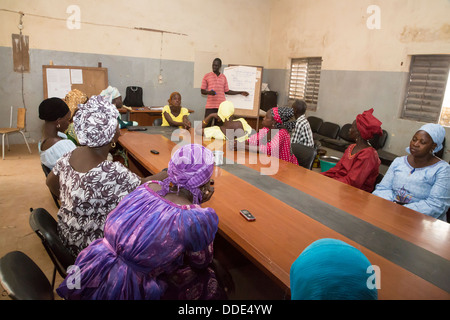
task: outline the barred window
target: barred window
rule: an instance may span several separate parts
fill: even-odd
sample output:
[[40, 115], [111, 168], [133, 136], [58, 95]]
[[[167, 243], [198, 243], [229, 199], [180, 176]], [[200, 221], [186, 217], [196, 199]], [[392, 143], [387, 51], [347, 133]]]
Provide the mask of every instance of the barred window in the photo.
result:
[[450, 55], [416, 55], [412, 57], [410, 69], [409, 82], [407, 86], [406, 95], [402, 114], [402, 118], [424, 122], [435, 123], [439, 123], [446, 126], [450, 126], [450, 90], [445, 90], [448, 86], [448, 79], [450, 64]]
[[311, 58], [293, 59], [291, 63], [289, 91], [289, 100], [301, 99], [306, 102], [309, 110], [316, 110], [318, 98], [319, 90], [320, 78], [322, 58], [320, 57]]

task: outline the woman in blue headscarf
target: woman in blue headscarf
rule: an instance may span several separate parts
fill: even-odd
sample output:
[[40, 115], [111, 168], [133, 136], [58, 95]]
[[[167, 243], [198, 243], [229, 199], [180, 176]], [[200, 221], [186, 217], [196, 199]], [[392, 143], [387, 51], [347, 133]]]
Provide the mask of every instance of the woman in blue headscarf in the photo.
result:
[[143, 184], [125, 197], [107, 217], [104, 232], [104, 238], [93, 242], [78, 255], [75, 264], [79, 269], [79, 288], [71, 284], [77, 272], [69, 274], [57, 290], [58, 294], [66, 299], [107, 300], [138, 300], [169, 299], [193, 300], [222, 299], [226, 297], [219, 284], [212, 266], [214, 237], [218, 229], [218, 217], [212, 208], [202, 208], [200, 204], [208, 201], [214, 192], [210, 179], [214, 169], [214, 159], [211, 151], [198, 144], [191, 144], [182, 147], [175, 152], [168, 166], [168, 177], [162, 181], [153, 181]]
[[361, 251], [350, 245], [342, 241], [334, 239], [320, 239], [308, 246], [295, 261], [292, 265], [290, 271], [291, 300], [377, 300], [378, 296], [377, 287], [377, 279], [373, 272], [371, 264]]
[[411, 209], [447, 222], [446, 213], [450, 205], [450, 167], [448, 163], [433, 155], [443, 148], [443, 141], [445, 137], [445, 130], [441, 125], [429, 123], [422, 126], [414, 135], [409, 146], [406, 150], [410, 155], [396, 158], [390, 166], [381, 183], [377, 185], [373, 194], [405, 206]]

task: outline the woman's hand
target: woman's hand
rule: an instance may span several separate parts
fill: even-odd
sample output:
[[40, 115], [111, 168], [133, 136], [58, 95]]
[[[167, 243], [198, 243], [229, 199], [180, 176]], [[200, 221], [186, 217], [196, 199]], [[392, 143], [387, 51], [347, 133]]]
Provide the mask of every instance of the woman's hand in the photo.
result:
[[214, 184], [214, 180], [211, 179], [211, 180], [202, 187], [201, 186], [202, 196], [202, 203], [209, 201], [212, 196], [214, 192], [214, 188], [212, 185]]
[[186, 130], [189, 130], [191, 127], [191, 122], [189, 120], [185, 120], [185, 118], [183, 121], [183, 125]]

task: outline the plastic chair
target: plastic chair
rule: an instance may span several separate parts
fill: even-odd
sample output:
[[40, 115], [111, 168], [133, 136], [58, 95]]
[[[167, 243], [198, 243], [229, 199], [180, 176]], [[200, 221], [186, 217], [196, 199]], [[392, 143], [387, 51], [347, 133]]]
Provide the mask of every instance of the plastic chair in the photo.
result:
[[156, 126], [161, 126], [162, 122], [162, 118], [156, 118], [153, 122], [153, 124], [151, 125]]
[[5, 150], [4, 152], [5, 145], [5, 138], [6, 136], [6, 141], [8, 148], [8, 152], [10, 149], [8, 137], [8, 134], [17, 133], [21, 133], [24, 139], [30, 153], [31, 154], [32, 153], [27, 141], [24, 131], [25, 127], [25, 119], [26, 109], [24, 108], [18, 108], [17, 117], [17, 125], [14, 129], [12, 126], [13, 112], [13, 106], [11, 106], [10, 119], [10, 127], [8, 128], [0, 128], [0, 134], [2, 134], [2, 155], [3, 161], [5, 158]]
[[21, 251], [14, 251], [10, 252], [0, 259], [0, 282], [10, 298], [14, 300], [54, 300], [53, 290], [47, 278], [40, 268], [36, 265], [34, 261]]
[[292, 143], [291, 146], [293, 154], [295, 155], [298, 161], [299, 165], [309, 170], [311, 170], [315, 159], [317, 154], [317, 149], [312, 147], [306, 146], [299, 143]]
[[[51, 169], [46, 166], [45, 165], [41, 163], [41, 166], [43, 170], [46, 177], [48, 176], [48, 175], [51, 171]], [[50, 191], [52, 197], [58, 209], [60, 208], [60, 206], [58, 198]]]
[[54, 265], [52, 284], [52, 288], [54, 288], [56, 274], [56, 270], [64, 279], [67, 275], [67, 268], [75, 263], [75, 258], [64, 245], [58, 235], [57, 230], [57, 222], [48, 212], [48, 211], [42, 208], [38, 208], [36, 209], [32, 209], [29, 220], [30, 225], [32, 229], [40, 238], [48, 254]]

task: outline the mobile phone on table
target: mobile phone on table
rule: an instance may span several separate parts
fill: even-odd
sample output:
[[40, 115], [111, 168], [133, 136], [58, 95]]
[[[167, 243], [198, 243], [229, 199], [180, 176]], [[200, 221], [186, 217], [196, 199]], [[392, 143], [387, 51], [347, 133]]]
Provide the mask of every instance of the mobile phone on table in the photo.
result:
[[256, 218], [247, 210], [246, 209], [242, 209], [241, 211], [240, 209], [240, 214], [248, 221], [255, 221]]

